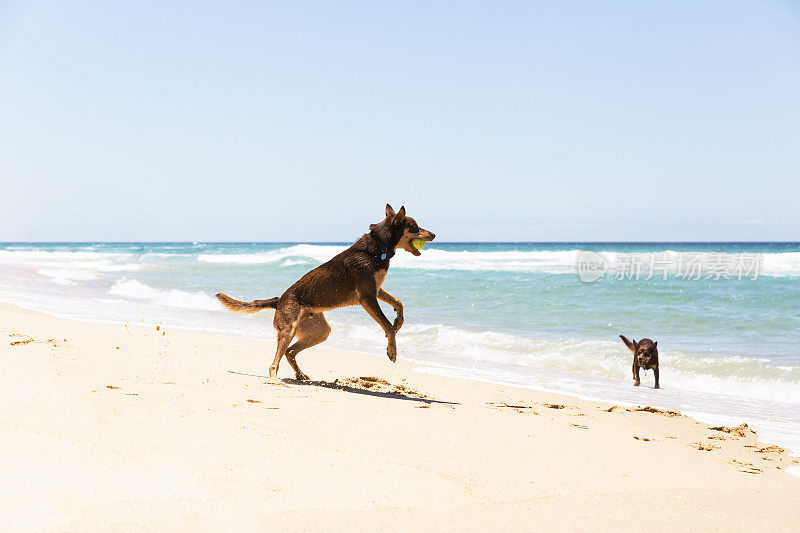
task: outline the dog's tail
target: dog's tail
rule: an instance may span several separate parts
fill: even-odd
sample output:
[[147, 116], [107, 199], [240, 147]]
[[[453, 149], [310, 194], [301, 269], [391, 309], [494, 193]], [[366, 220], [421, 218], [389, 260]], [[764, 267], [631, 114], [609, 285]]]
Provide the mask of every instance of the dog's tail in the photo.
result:
[[267, 308], [276, 308], [279, 298], [277, 297], [265, 300], [256, 300], [249, 302], [243, 302], [232, 298], [223, 293], [219, 293], [215, 295], [225, 307], [233, 311], [243, 313], [254, 313]]

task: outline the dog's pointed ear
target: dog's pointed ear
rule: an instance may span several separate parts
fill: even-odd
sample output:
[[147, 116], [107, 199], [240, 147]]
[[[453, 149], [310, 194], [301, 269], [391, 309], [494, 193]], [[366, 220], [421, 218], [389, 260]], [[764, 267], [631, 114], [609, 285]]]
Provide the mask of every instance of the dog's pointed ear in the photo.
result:
[[657, 347], [657, 342], [658, 341], [654, 342], [651, 348], [651, 351], [655, 350]]
[[387, 203], [386, 206], [385, 210], [385, 214], [387, 218], [391, 218], [395, 216], [395, 212], [391, 205]]
[[619, 335], [619, 336], [627, 347], [632, 351], [635, 352], [636, 350], [636, 343], [635, 341], [631, 341], [628, 339], [623, 335]]
[[405, 207], [403, 205], [394, 217], [393, 221], [395, 225], [399, 225], [403, 223], [405, 220]]

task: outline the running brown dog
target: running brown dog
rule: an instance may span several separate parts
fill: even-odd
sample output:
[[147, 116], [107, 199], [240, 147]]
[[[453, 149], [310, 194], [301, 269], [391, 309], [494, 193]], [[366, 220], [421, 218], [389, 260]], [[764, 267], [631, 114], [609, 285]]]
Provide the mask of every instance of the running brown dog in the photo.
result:
[[[370, 225], [370, 232], [364, 235], [346, 250], [306, 274], [279, 297], [249, 302], [238, 301], [222, 293], [216, 295], [222, 304], [233, 311], [251, 313], [268, 308], [276, 309], [274, 320], [277, 340], [277, 351], [269, 370], [270, 378], [276, 379], [281, 358], [285, 355], [298, 380], [310, 379], [298, 367], [296, 359], [298, 352], [326, 341], [331, 329], [322, 312], [346, 306], [360, 305], [383, 329], [388, 340], [387, 355], [392, 362], [397, 361], [396, 334], [404, 323], [402, 302], [381, 288], [396, 249], [401, 248], [419, 257], [420, 252], [411, 245], [412, 238], [433, 241], [435, 234], [420, 227], [413, 218], [407, 217], [404, 206], [397, 212], [387, 203], [384, 221]], [[394, 323], [389, 322], [377, 300], [391, 304], [397, 314]], [[294, 337], [296, 342], [289, 346]]]
[[623, 342], [634, 353], [632, 371], [633, 371], [634, 385], [639, 387], [640, 383], [639, 368], [650, 369], [654, 370], [655, 384], [654, 389], [659, 389], [659, 365], [657, 343], [649, 339], [642, 339], [638, 342], [629, 340], [624, 335], [619, 335]]

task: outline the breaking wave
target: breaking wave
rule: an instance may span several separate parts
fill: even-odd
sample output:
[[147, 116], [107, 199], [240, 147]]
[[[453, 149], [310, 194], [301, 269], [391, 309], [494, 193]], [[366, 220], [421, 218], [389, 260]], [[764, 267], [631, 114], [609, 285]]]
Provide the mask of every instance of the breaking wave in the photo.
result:
[[[392, 262], [392, 267], [399, 269], [473, 271], [523, 272], [554, 274], [575, 274], [578, 261], [585, 250], [533, 250], [461, 251], [440, 249], [431, 244], [418, 258], [399, 250]], [[190, 260], [194, 254], [183, 251], [176, 253], [150, 252], [142, 254], [128, 252], [9, 250], [0, 250], [0, 264], [35, 267], [39, 273], [61, 284], [93, 279], [100, 273], [134, 271], [165, 259], [179, 257]], [[599, 252], [609, 265], [620, 265], [637, 258], [653, 256], [660, 262], [668, 264], [667, 270], [674, 274], [681, 257], [691, 257], [695, 262], [706, 265], [735, 264], [745, 255], [748, 262], [757, 256], [759, 275], [773, 277], [800, 277], [800, 252], [790, 252], [750, 254], [739, 254], [728, 252], [679, 252], [668, 249], [650, 254], [614, 252]], [[212, 264], [247, 265], [275, 265], [279, 267], [306, 265], [310, 267], [328, 260], [345, 249], [343, 245], [315, 244], [295, 244], [264, 252], [218, 253], [200, 253], [196, 255], [196, 262]]]
[[62, 251], [0, 250], [0, 264], [30, 268], [35, 270], [39, 275], [44, 276], [61, 285], [70, 285], [80, 281], [97, 280], [98, 274], [139, 270], [143, 266], [134, 254], [124, 253], [81, 251], [72, 252]]
[[[392, 268], [430, 270], [529, 272], [564, 274], [575, 273], [578, 260], [584, 250], [494, 251], [452, 251], [430, 247], [418, 258], [399, 250], [392, 262]], [[346, 246], [299, 244], [265, 252], [230, 254], [200, 254], [197, 258], [199, 262], [225, 264], [280, 264], [284, 266], [319, 263], [326, 261], [346, 248]], [[800, 251], [777, 253], [746, 254], [745, 261], [753, 261], [753, 256], [758, 255], [758, 274], [773, 277], [791, 277], [800, 276]], [[711, 265], [725, 264], [735, 266], [743, 254], [710, 252], [691, 253], [692, 260], [700, 264]], [[620, 264], [642, 257], [642, 253], [603, 252], [602, 255], [610, 265]], [[666, 250], [653, 254], [671, 266], [670, 272], [674, 273], [678, 266], [682, 252]], [[744, 268], [751, 267], [749, 262]]]
[[[476, 364], [492, 367], [540, 368], [577, 374], [586, 374], [615, 381], [628, 378], [631, 372], [631, 356], [620, 342], [604, 340], [558, 339], [532, 338], [492, 331], [476, 331], [454, 326], [442, 325], [406, 324], [398, 335], [398, 343], [409, 357], [468, 369]], [[766, 358], [693, 354], [685, 351], [660, 349], [661, 381], [671, 388], [764, 400], [800, 404], [800, 366], [785, 366], [769, 364]], [[350, 341], [361, 347], [381, 347], [386, 342], [379, 328], [369, 325], [333, 322], [336, 328], [345, 333]]]
[[174, 289], [162, 290], [151, 287], [136, 280], [123, 280], [116, 283], [109, 289], [108, 294], [139, 300], [145, 300], [149, 303], [161, 306], [201, 310], [220, 310], [223, 308], [216, 299], [202, 292], [188, 292]]

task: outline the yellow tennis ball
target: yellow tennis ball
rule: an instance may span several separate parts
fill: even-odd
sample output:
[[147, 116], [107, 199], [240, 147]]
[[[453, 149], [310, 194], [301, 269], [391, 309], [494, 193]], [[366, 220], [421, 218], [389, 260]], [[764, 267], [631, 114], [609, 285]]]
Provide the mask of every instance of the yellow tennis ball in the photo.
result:
[[413, 247], [419, 250], [423, 248], [424, 247], [425, 241], [421, 239], [416, 238], [411, 240], [411, 243]]

